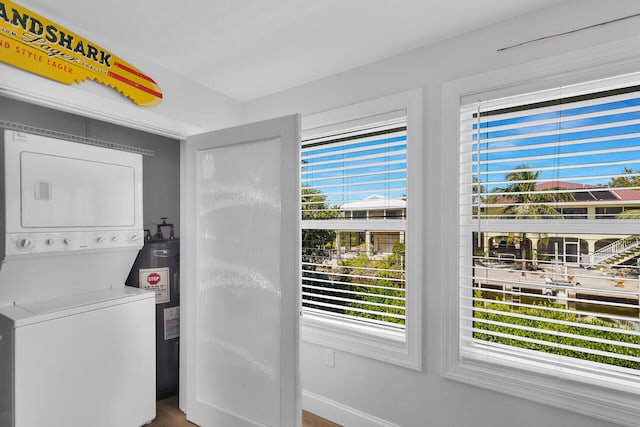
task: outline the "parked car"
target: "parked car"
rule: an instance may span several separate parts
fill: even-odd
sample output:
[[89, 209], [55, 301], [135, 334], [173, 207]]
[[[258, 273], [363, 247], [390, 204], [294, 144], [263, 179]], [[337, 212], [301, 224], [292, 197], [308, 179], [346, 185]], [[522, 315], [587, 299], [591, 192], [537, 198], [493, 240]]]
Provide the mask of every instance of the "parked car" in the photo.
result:
[[513, 243], [507, 242], [506, 240], [502, 240], [497, 244], [493, 244], [489, 251], [489, 257], [499, 259], [501, 256], [506, 259], [508, 256], [512, 256], [514, 260], [521, 258], [521, 252], [520, 248]]

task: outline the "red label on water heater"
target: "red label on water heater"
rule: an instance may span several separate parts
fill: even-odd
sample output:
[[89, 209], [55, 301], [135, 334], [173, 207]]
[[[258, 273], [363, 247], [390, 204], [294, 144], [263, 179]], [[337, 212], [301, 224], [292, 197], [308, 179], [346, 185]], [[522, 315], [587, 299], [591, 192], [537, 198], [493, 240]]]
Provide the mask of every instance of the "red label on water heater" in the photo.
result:
[[161, 278], [162, 277], [158, 274], [156, 273], [152, 273], [147, 276], [147, 282], [151, 285], [153, 286], [158, 284], [160, 282]]
[[141, 288], [154, 291], [156, 296], [156, 304], [166, 303], [170, 301], [170, 272], [168, 267], [160, 267], [162, 268], [139, 269], [139, 283]]

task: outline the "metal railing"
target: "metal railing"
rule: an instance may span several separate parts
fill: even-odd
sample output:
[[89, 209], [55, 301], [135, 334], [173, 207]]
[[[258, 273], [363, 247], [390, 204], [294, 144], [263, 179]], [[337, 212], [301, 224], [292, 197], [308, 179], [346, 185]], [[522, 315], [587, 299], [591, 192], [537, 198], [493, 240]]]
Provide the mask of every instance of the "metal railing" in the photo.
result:
[[594, 252], [594, 256], [593, 265], [596, 265], [606, 260], [614, 257], [630, 250], [630, 249], [640, 247], [640, 235], [631, 235], [618, 240]]

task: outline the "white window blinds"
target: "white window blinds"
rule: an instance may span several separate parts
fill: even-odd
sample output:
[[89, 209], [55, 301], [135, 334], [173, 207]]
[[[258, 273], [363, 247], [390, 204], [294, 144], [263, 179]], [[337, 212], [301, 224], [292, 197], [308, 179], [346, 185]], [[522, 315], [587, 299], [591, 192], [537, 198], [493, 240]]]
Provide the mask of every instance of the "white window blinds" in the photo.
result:
[[639, 273], [640, 269], [640, 76], [632, 75], [513, 97], [468, 103], [461, 108], [461, 177], [460, 210], [461, 239], [460, 280], [461, 346], [463, 351], [484, 351], [486, 355], [511, 354], [536, 363], [547, 361], [546, 372], [571, 368], [596, 369], [614, 377], [640, 375]]
[[302, 195], [302, 300], [304, 313], [365, 325], [403, 331], [405, 326], [405, 246], [407, 177], [407, 120], [405, 111], [396, 111], [369, 118], [313, 130], [303, 135], [301, 173]]

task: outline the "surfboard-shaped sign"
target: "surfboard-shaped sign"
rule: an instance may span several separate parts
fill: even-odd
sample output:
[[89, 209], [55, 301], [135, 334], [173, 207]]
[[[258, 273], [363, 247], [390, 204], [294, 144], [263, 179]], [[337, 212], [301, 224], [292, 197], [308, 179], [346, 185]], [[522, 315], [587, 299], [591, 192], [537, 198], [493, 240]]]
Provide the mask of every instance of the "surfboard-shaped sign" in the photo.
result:
[[94, 80], [106, 86], [111, 87], [141, 106], [153, 106], [160, 103], [163, 96], [160, 88], [155, 81], [141, 71], [110, 52], [57, 24], [9, 0], [0, 0], [0, 61], [36, 74], [67, 84], [79, 83], [87, 79]]

